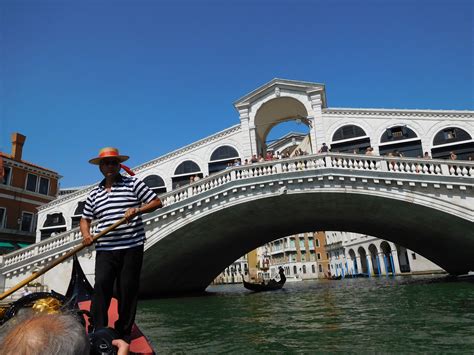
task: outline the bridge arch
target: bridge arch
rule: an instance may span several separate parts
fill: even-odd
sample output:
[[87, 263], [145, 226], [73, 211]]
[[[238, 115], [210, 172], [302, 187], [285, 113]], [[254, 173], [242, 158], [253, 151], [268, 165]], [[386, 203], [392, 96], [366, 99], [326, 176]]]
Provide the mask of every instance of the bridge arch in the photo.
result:
[[174, 173], [172, 177], [172, 188], [174, 189], [184, 185], [189, 184], [191, 177], [197, 175], [201, 178], [203, 177], [203, 173], [201, 168], [195, 161], [188, 159], [190, 160], [185, 160], [179, 163], [174, 170]]
[[387, 127], [380, 137], [379, 146], [379, 155], [386, 155], [396, 150], [403, 154], [406, 157], [423, 157], [423, 149], [421, 137], [413, 128], [406, 124], [398, 124]]
[[332, 152], [344, 152], [353, 153], [355, 149], [359, 153], [365, 153], [366, 149], [371, 146], [370, 138], [366, 131], [358, 124], [345, 124], [336, 129], [332, 136], [330, 143]]
[[308, 116], [308, 112], [304, 104], [296, 98], [286, 96], [284, 97], [280, 97], [274, 98], [262, 104], [256, 112], [254, 121], [257, 143], [257, 149], [260, 155], [266, 151], [266, 139], [271, 129], [280, 123], [300, 119], [303, 124], [309, 125]]
[[214, 148], [208, 160], [208, 169], [210, 174], [226, 169], [228, 164], [231, 163], [233, 164], [235, 160], [241, 158], [239, 151], [235, 147], [230, 144], [226, 143], [226, 144], [221, 145], [216, 148]]
[[432, 145], [432, 158], [448, 158], [451, 151], [455, 152], [460, 160], [467, 160], [470, 155], [474, 155], [474, 141], [471, 135], [466, 130], [455, 125], [449, 125], [440, 130], [434, 135]]
[[66, 230], [67, 226], [66, 225], [66, 221], [62, 212], [52, 213], [47, 215], [45, 221], [40, 229], [41, 233], [41, 240], [43, 240], [62, 232]]
[[155, 174], [151, 174], [146, 176], [143, 180], [144, 183], [157, 194], [167, 193], [166, 185], [164, 179], [159, 175]]
[[[275, 188], [275, 194], [249, 194], [245, 189], [237, 200], [233, 193], [226, 195], [226, 201], [212, 199], [202, 202], [207, 208], [196, 213], [186, 208], [177, 222], [169, 226], [165, 224], [156, 235], [150, 230], [146, 253], [142, 283], [152, 286], [142, 291], [144, 295], [155, 295], [168, 290], [183, 291], [202, 290], [228, 265], [241, 256], [261, 245], [286, 236], [317, 230], [341, 230], [375, 236], [404, 246], [424, 256], [454, 274], [464, 273], [474, 269], [471, 250], [474, 246], [474, 232], [471, 221], [456, 216], [449, 212], [428, 207], [426, 202], [414, 204], [412, 199], [399, 199], [393, 191], [375, 194], [368, 190], [341, 193], [334, 190], [293, 191], [282, 193]], [[379, 250], [374, 244], [369, 250], [358, 248], [361, 268], [359, 272], [367, 273], [384, 267], [379, 257]], [[199, 260], [199, 266], [192, 261]], [[334, 266], [331, 272], [335, 273]]]

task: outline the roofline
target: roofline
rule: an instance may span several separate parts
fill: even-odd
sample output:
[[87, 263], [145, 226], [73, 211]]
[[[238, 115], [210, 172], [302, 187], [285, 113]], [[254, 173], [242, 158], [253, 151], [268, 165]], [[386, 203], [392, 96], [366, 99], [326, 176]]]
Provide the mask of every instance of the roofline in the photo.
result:
[[291, 85], [295, 86], [295, 85], [307, 87], [310, 86], [320, 87], [324, 92], [325, 86], [324, 84], [305, 81], [291, 80], [289, 79], [275, 78], [270, 81], [264, 84], [233, 102], [234, 107], [241, 105], [251, 97], [257, 95], [275, 84], [280, 83], [284, 85]]

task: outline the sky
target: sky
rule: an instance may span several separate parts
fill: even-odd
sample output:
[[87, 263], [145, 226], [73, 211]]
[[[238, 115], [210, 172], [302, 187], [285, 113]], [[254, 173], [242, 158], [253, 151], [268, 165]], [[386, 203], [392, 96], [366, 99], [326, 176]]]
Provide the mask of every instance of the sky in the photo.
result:
[[[87, 163], [104, 146], [117, 146], [122, 154], [130, 155], [129, 165], [133, 167], [239, 123], [239, 117], [233, 102], [274, 78], [325, 83], [328, 106], [355, 108], [435, 109], [474, 110], [474, 2], [469, 0], [336, 0], [330, 1], [310, 0], [186, 0], [165, 1], [123, 0], [1, 0], [0, 5], [0, 151], [11, 152], [11, 133], [19, 132], [27, 136], [22, 158], [62, 174], [61, 187], [83, 186], [100, 181], [98, 168]], [[276, 128], [269, 138], [274, 138], [295, 127]]]

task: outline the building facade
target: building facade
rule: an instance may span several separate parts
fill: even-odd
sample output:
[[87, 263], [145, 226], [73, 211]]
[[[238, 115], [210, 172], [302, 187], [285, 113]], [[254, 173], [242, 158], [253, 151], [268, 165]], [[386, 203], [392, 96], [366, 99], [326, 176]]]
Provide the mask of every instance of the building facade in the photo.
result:
[[35, 235], [37, 208], [52, 201], [57, 197], [59, 176], [56, 172], [39, 166], [27, 161], [23, 160], [23, 147], [26, 140], [25, 136], [15, 132], [12, 136], [12, 144], [11, 155], [0, 151], [0, 253], [4, 254], [35, 242]]
[[279, 267], [283, 267], [288, 282], [324, 278], [330, 275], [328, 255], [326, 251], [326, 240], [324, 232], [312, 232], [308, 233], [299, 233], [299, 234], [277, 239], [260, 247], [237, 260], [225, 269], [214, 281], [215, 284], [234, 283], [242, 283], [242, 276], [251, 281], [263, 280], [267, 281], [276, 277], [279, 272]]
[[326, 231], [327, 248], [329, 259], [329, 268], [331, 276], [338, 277], [369, 276], [438, 273], [444, 273], [443, 269], [417, 253], [395, 243], [374, 237], [356, 233], [335, 231]]

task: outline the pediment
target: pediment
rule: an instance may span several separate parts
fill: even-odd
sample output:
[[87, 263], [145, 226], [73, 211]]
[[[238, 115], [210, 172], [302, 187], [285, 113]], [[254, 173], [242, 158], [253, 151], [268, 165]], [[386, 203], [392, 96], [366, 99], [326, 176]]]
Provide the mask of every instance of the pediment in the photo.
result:
[[261, 86], [234, 102], [234, 107], [239, 108], [251, 105], [255, 101], [264, 96], [274, 93], [278, 96], [280, 91], [287, 90], [310, 94], [317, 92], [321, 94], [322, 104], [323, 108], [327, 107], [326, 102], [325, 88], [324, 84], [309, 82], [276, 78]]

